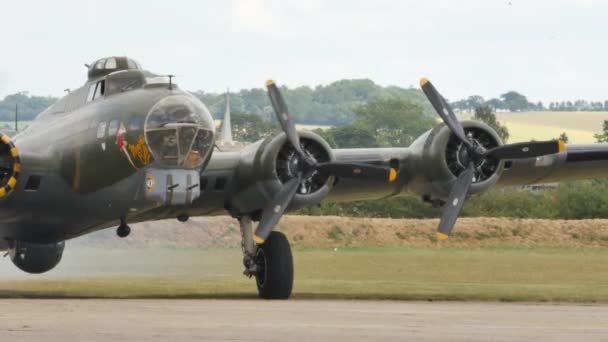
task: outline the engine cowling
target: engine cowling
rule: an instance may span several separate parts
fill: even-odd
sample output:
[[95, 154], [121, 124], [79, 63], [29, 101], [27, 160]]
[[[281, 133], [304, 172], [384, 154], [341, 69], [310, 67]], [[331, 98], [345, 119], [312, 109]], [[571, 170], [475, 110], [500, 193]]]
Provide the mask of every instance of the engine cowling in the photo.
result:
[[13, 264], [26, 273], [38, 274], [46, 272], [54, 268], [61, 261], [66, 242], [63, 241], [55, 243], [41, 244], [19, 241], [11, 241], [9, 244], [9, 255]]
[[[249, 214], [255, 217], [257, 212], [281, 189], [283, 184], [294, 177], [295, 173], [297, 160], [294, 148], [287, 140], [285, 134], [281, 134], [269, 138], [258, 144], [250, 145], [246, 150], [242, 152], [243, 156], [237, 171], [238, 183], [236, 187], [237, 193], [233, 196], [229, 205], [229, 210], [241, 214]], [[289, 208], [293, 210], [302, 207], [319, 203], [329, 192], [335, 177], [314, 173], [309, 178], [302, 181], [296, 195]], [[318, 162], [333, 161], [334, 157], [331, 148], [326, 141], [316, 134], [306, 131], [299, 132], [303, 150], [311, 157]]]
[[[412, 144], [411, 149], [415, 157], [416, 163], [415, 178], [409, 186], [410, 190], [421, 195], [425, 199], [431, 201], [438, 199], [442, 200], [448, 197], [450, 189], [458, 176], [466, 167], [467, 150], [445, 124], [441, 124], [420, 137]], [[485, 191], [497, 182], [504, 167], [504, 162], [491, 158], [485, 158], [476, 162], [473, 181], [469, 193], [473, 194]], [[501, 138], [494, 130], [484, 123], [477, 121], [463, 121], [462, 125], [467, 136], [482, 146], [487, 149], [503, 145]]]
[[4, 198], [10, 194], [15, 188], [21, 168], [21, 163], [18, 150], [8, 135], [0, 133], [0, 199]]

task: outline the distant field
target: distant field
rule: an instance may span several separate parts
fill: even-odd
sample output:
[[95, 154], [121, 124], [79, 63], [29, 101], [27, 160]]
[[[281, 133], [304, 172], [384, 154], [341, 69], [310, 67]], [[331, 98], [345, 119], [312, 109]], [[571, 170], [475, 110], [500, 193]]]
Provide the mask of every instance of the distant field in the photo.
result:
[[[569, 143], [595, 143], [594, 134], [599, 133], [602, 129], [603, 121], [608, 119], [608, 112], [543, 112], [499, 113], [496, 115], [500, 122], [506, 124], [509, 130], [510, 136], [509, 142], [518, 142], [532, 140], [547, 140], [557, 138], [561, 133], [566, 132], [569, 138]], [[312, 130], [317, 128], [326, 129], [332, 126], [306, 125], [298, 125], [298, 128]]]
[[[553, 139], [558, 137], [561, 133], [566, 132], [571, 143], [595, 143], [594, 134], [599, 133], [602, 129], [603, 121], [608, 119], [608, 112], [549, 112], [542, 111], [540, 112], [502, 113], [497, 113], [497, 119], [502, 123], [506, 124], [510, 134], [509, 142], [517, 142], [531, 140], [531, 139], [540, 140]], [[470, 114], [462, 114], [461, 118], [469, 118]]]
[[[294, 253], [296, 273], [294, 298], [346, 298], [424, 300], [548, 301], [575, 302], [608, 302], [608, 252], [604, 249], [569, 249], [488, 248], [478, 249], [450, 248], [394, 248], [296, 249]], [[112, 250], [85, 250], [69, 251], [58, 268], [45, 276], [24, 276], [8, 269], [10, 262], [5, 259], [0, 268], [0, 297], [108, 297], [131, 298], [256, 298], [255, 282], [242, 276], [240, 249], [184, 250], [156, 249]]]

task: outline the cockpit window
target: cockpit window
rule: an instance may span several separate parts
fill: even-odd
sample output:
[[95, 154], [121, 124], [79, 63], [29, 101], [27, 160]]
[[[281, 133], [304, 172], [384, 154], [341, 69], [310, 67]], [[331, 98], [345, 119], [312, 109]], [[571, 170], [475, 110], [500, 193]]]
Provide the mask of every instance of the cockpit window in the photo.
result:
[[100, 80], [102, 81], [97, 82], [97, 85], [96, 90], [94, 95], [93, 100], [98, 100], [96, 99], [102, 98], [105, 93], [105, 80]]
[[105, 59], [101, 59], [103, 60], [100, 60], [96, 63], [95, 68], [96, 69], [104, 69], [105, 67]]
[[87, 102], [93, 101], [95, 92], [96, 91], [97, 83], [95, 83], [90, 85], [89, 90], [87, 97]]
[[214, 128], [211, 116], [205, 107], [199, 102], [186, 96], [179, 95], [165, 98], [154, 106], [147, 117], [145, 125], [145, 134], [148, 145], [155, 159], [161, 164], [167, 166], [176, 166], [188, 168], [195, 168], [201, 166], [213, 149], [214, 135]]
[[115, 58], [110, 58], [106, 61], [105, 65], [105, 69], [116, 69], [117, 67], [117, 62]]

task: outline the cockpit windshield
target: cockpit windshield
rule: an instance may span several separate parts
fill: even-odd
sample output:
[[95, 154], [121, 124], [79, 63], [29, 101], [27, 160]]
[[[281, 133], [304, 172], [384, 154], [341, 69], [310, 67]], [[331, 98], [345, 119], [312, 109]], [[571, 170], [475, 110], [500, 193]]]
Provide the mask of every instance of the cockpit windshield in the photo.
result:
[[165, 166], [176, 166], [188, 168], [195, 168], [201, 166], [213, 149], [214, 139], [214, 126], [211, 116], [206, 108], [200, 102], [183, 95], [178, 95], [165, 98], [156, 104], [148, 114], [145, 125], [146, 141], [156, 161]]

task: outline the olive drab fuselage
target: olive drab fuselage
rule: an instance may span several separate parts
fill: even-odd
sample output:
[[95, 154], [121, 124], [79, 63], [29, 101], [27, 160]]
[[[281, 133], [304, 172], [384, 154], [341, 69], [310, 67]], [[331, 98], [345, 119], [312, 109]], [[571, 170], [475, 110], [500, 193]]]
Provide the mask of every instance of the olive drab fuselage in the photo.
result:
[[[71, 92], [37, 117], [27, 129], [14, 136], [9, 144], [15, 144], [20, 155], [20, 182], [15, 186], [16, 191], [0, 203], [0, 234], [21, 240], [41, 241], [66, 239], [100, 227], [110, 226], [119, 219], [137, 216], [140, 212], [159, 205], [146, 200], [141, 194], [146, 192], [146, 171], [149, 167], [184, 169], [196, 169], [198, 175], [210, 158], [213, 145], [213, 123], [211, 117], [197, 98], [160, 78], [153, 84], [142, 84], [137, 88], [108, 94], [112, 73], [98, 78], [90, 79], [84, 86]], [[186, 132], [191, 139], [182, 144], [185, 152], [173, 158], [159, 152], [160, 160], [156, 160], [154, 151], [149, 148], [145, 129], [151, 110], [167, 99], [196, 106], [202, 119], [198, 122], [177, 122], [178, 128], [167, 128], [173, 133]], [[176, 149], [183, 139], [176, 141], [178, 135], [165, 134], [160, 140], [173, 140], [171, 146]], [[94, 89], [100, 86], [103, 81], [107, 92], [95, 95]], [[171, 104], [172, 115], [180, 115], [181, 108], [174, 109], [178, 104]], [[197, 142], [206, 150], [202, 154], [192, 146]], [[158, 126], [154, 136], [159, 136]]]

